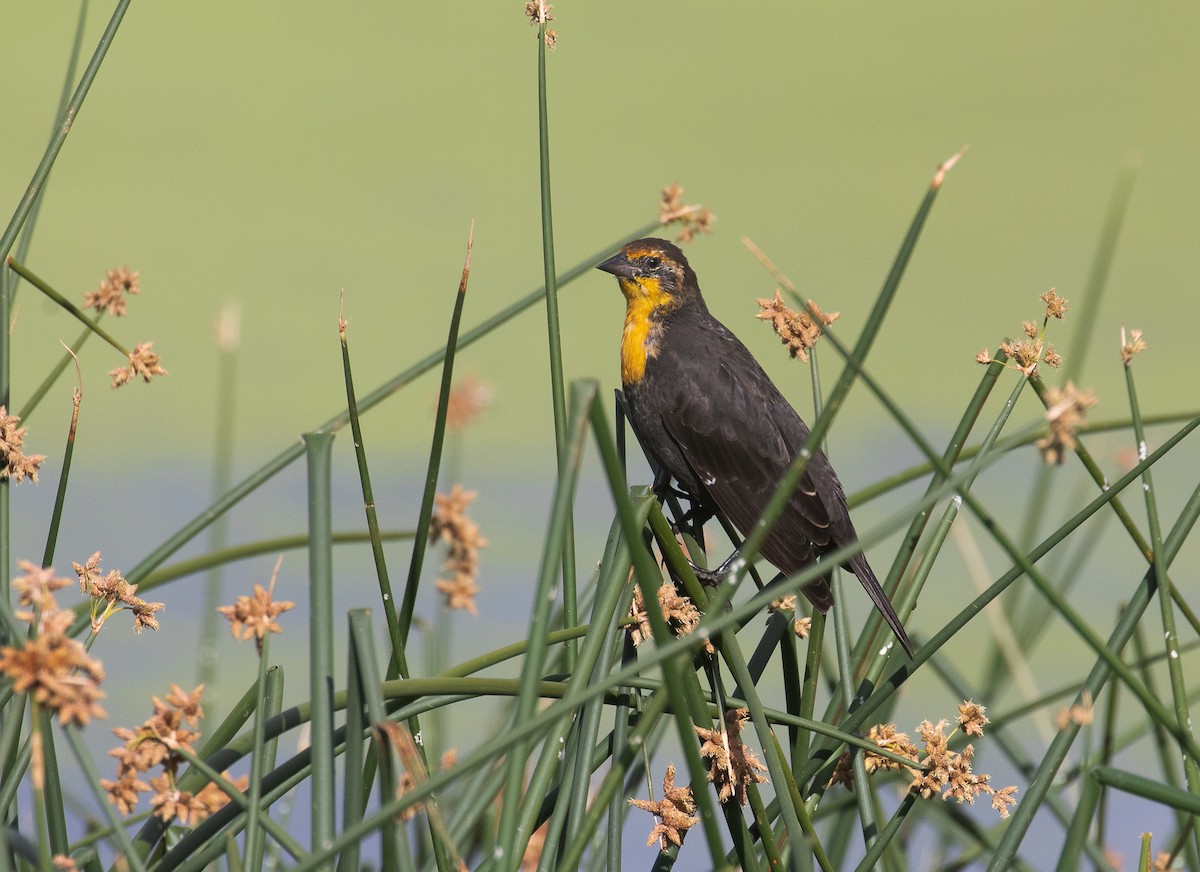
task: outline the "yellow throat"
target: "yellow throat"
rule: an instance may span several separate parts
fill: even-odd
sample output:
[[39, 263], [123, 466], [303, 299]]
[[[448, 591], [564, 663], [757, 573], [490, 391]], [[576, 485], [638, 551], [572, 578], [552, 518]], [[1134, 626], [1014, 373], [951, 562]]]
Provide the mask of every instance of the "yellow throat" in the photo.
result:
[[668, 307], [672, 300], [671, 295], [664, 291], [659, 280], [652, 277], [641, 276], [634, 278], [620, 277], [619, 284], [626, 299], [627, 306], [621, 343], [621, 374], [623, 384], [635, 384], [644, 377], [647, 361], [657, 355], [662, 328], [652, 316]]

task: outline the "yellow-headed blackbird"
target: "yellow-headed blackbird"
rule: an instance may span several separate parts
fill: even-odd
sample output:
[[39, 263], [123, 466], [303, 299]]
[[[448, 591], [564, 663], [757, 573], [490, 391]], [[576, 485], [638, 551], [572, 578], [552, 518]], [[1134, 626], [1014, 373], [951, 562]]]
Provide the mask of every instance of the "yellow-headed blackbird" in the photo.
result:
[[[622, 382], [631, 426], [645, 450], [699, 508], [708, 514], [722, 513], [744, 536], [754, 527], [810, 431], [745, 346], [707, 310], [694, 272], [677, 246], [663, 239], [647, 238], [631, 242], [597, 267], [616, 276], [627, 304], [620, 353]], [[761, 546], [762, 555], [786, 575], [796, 574], [824, 554], [857, 540], [841, 483], [825, 455], [815, 447], [807, 470], [783, 514]], [[913, 652], [905, 631], [861, 550], [842, 564], [856, 575], [910, 657]], [[824, 613], [834, 602], [827, 578], [806, 585], [804, 594]]]

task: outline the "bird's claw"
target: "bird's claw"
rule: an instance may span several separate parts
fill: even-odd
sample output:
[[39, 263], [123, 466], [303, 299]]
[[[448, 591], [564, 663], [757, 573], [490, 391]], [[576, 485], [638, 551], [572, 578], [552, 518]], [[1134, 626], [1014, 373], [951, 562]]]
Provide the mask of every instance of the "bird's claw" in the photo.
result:
[[715, 569], [700, 568], [689, 560], [689, 565], [699, 580], [706, 585], [715, 586], [720, 584], [740, 557], [740, 553], [736, 550]]

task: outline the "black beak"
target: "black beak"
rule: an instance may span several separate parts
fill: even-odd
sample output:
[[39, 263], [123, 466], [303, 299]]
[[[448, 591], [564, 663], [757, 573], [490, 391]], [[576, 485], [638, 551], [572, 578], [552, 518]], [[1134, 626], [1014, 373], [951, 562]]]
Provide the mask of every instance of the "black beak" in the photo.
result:
[[619, 277], [632, 277], [635, 273], [635, 268], [629, 261], [623, 252], [619, 252], [606, 260], [598, 264], [596, 268]]

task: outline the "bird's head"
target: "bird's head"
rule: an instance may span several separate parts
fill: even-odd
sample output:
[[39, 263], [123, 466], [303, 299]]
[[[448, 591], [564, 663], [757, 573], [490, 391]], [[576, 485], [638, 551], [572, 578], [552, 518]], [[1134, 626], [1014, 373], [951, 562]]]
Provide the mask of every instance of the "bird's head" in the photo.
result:
[[673, 309], [690, 302], [700, 300], [700, 291], [696, 277], [682, 251], [671, 242], [656, 238], [644, 238], [626, 244], [616, 254], [597, 265], [598, 269], [615, 275], [629, 306], [646, 307], [659, 311]]

